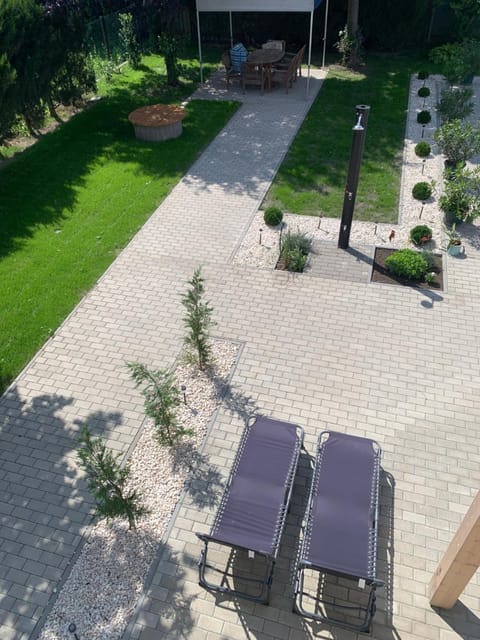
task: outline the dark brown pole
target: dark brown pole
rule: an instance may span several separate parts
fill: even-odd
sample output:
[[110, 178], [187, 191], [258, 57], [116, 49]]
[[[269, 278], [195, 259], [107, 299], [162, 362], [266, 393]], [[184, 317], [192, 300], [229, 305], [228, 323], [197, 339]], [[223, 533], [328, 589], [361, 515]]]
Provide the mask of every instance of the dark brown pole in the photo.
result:
[[343, 208], [338, 241], [338, 248], [348, 249], [349, 245], [349, 240], [357, 190], [360, 170], [364, 147], [365, 138], [370, 106], [364, 105], [357, 105], [355, 115], [356, 123], [352, 130], [353, 135], [348, 174], [344, 198]]

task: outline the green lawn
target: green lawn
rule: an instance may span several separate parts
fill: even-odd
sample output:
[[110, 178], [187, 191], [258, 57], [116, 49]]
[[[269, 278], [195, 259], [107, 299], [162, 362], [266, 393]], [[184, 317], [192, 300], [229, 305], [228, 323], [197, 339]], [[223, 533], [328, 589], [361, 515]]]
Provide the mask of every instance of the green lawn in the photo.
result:
[[238, 106], [230, 102], [193, 101], [188, 104], [183, 134], [180, 138], [162, 143], [146, 143], [135, 139], [127, 116], [135, 107], [154, 102], [180, 102], [194, 89], [193, 81], [185, 81], [181, 88], [173, 90], [165, 86], [165, 73], [161, 57], [145, 57], [141, 70], [134, 72], [127, 69], [117, 76], [103, 99], [42, 139], [0, 170], [0, 392], [13, 379], [95, 282], [174, 186], [199, 154], [225, 124]]
[[265, 206], [273, 204], [286, 211], [298, 214], [341, 217], [354, 121], [354, 109], [357, 104], [371, 105], [364, 154], [356, 200], [355, 219], [392, 222], [397, 220], [402, 156], [408, 98], [409, 76], [421, 67], [417, 57], [369, 55], [364, 69], [357, 74], [338, 67], [331, 68], [320, 92], [275, 179], [267, 195]]

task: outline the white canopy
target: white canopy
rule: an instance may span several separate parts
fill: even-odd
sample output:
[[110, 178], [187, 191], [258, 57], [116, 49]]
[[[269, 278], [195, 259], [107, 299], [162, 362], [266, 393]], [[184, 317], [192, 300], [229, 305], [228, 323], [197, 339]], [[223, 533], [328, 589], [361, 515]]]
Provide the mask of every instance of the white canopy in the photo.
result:
[[[310, 22], [308, 56], [307, 93], [309, 88], [312, 38], [313, 30], [313, 13], [315, 8], [319, 6], [322, 0], [196, 0], [198, 41], [200, 66], [200, 79], [203, 84], [203, 65], [201, 43], [200, 18], [200, 12], [228, 12], [230, 19], [230, 34], [231, 46], [233, 46], [232, 12], [306, 12], [310, 13]], [[323, 56], [322, 65], [325, 66], [325, 56], [328, 10], [328, 4], [329, 0], [326, 0], [324, 33], [323, 44]]]
[[197, 11], [204, 12], [311, 12], [320, 4], [321, 0], [196, 0]]

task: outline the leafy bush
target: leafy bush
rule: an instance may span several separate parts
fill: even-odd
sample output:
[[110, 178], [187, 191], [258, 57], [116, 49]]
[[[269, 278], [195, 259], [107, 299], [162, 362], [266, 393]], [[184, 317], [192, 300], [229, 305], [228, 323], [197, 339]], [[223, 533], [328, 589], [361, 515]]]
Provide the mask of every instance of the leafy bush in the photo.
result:
[[456, 84], [460, 84], [469, 76], [479, 72], [480, 62], [480, 42], [472, 39], [466, 39], [461, 42], [449, 43], [436, 47], [429, 52], [430, 59], [435, 63], [441, 66], [443, 74], [451, 85]]
[[396, 251], [385, 259], [385, 264], [388, 270], [394, 275], [400, 278], [404, 278], [408, 280], [419, 280], [423, 279], [429, 267], [427, 260], [418, 252], [407, 248]]
[[424, 111], [420, 111], [417, 115], [417, 122], [420, 124], [426, 124], [430, 122], [431, 120], [431, 115], [429, 111], [427, 110], [422, 110]]
[[437, 106], [437, 109], [443, 123], [458, 119], [461, 120], [466, 118], [472, 114], [474, 109], [472, 89], [464, 88], [451, 87], [442, 91], [440, 100]]
[[464, 168], [458, 168], [450, 173], [449, 180], [445, 181], [444, 188], [444, 193], [439, 199], [439, 206], [445, 212], [447, 224], [458, 222], [471, 222], [480, 215], [480, 168], [478, 167], [472, 170]]
[[431, 196], [432, 192], [432, 188], [430, 184], [426, 182], [420, 182], [415, 184], [412, 190], [412, 194], [415, 199], [422, 201], [427, 200]]
[[300, 232], [294, 233], [289, 232], [282, 238], [282, 246], [280, 254], [281, 258], [285, 261], [286, 270], [297, 272], [303, 272], [305, 267], [312, 244], [312, 239], [305, 234]]
[[264, 215], [264, 220], [266, 224], [270, 226], [274, 226], [279, 225], [283, 218], [283, 213], [278, 207], [270, 206], [265, 210]]
[[417, 246], [423, 245], [431, 239], [432, 235], [432, 230], [426, 225], [418, 225], [411, 229], [410, 234], [410, 240]]
[[423, 157], [427, 157], [431, 152], [431, 147], [429, 143], [424, 141], [420, 141], [415, 147], [415, 151], [416, 155], [423, 158]]
[[88, 487], [94, 497], [98, 514], [104, 518], [123, 517], [128, 519], [130, 529], [135, 531], [137, 518], [147, 513], [147, 509], [142, 506], [137, 492], [131, 490], [127, 492], [126, 488], [130, 474], [130, 469], [128, 465], [122, 467], [118, 459], [122, 454], [107, 450], [102, 438], [92, 439], [89, 429], [84, 425], [81, 430], [78, 441], [83, 447], [77, 452], [80, 463], [86, 473]]
[[420, 70], [417, 75], [417, 78], [421, 80], [424, 80], [428, 78], [429, 77], [429, 73], [425, 70]]
[[427, 87], [421, 87], [418, 91], [418, 96], [422, 98], [426, 98], [426, 97], [430, 96], [430, 89]]
[[463, 164], [468, 160], [480, 152], [480, 126], [459, 120], [453, 120], [443, 124], [440, 128], [435, 131], [434, 138], [446, 158], [452, 165]]
[[341, 65], [350, 68], [355, 68], [362, 62], [363, 47], [362, 47], [364, 38], [359, 28], [354, 36], [350, 35], [346, 24], [344, 29], [339, 31], [339, 40], [333, 45], [341, 53]]

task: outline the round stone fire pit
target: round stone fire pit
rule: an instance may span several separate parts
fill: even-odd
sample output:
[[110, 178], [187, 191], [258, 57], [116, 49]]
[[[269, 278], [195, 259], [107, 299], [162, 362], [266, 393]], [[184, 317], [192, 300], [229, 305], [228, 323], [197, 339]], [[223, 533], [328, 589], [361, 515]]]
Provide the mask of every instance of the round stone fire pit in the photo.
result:
[[157, 104], [139, 108], [130, 113], [128, 117], [129, 121], [133, 124], [136, 138], [148, 141], [162, 141], [175, 138], [181, 135], [182, 131], [182, 122], [186, 115], [184, 108], [172, 105]]

